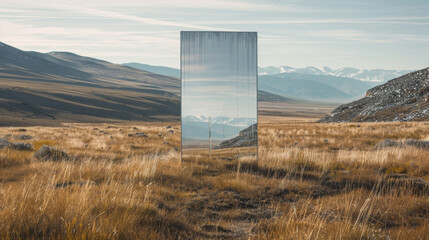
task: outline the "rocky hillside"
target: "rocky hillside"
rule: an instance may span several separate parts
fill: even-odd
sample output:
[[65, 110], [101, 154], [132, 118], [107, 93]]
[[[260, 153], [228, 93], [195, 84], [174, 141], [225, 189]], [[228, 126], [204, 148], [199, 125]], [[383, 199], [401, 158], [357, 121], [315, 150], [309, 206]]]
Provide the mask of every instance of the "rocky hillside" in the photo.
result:
[[257, 124], [253, 124], [240, 132], [238, 136], [234, 138], [221, 142], [217, 148], [231, 148], [240, 147], [257, 146]]
[[346, 122], [350, 121], [361, 122], [392, 121], [425, 121], [429, 120], [429, 68], [416, 71], [391, 80], [386, 83], [368, 90], [365, 97], [359, 100], [346, 104], [340, 106], [331, 113], [320, 119], [318, 122]]

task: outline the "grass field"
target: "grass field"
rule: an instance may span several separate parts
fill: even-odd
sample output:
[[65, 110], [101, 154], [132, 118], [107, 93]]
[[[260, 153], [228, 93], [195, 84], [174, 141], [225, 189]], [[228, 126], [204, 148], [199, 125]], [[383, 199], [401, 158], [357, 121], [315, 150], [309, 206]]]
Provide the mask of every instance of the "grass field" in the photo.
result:
[[[29, 239], [34, 238], [57, 239], [206, 239], [214, 238], [251, 239], [429, 239], [429, 149], [408, 146], [384, 147], [378, 144], [386, 139], [400, 140], [407, 139], [429, 140], [429, 122], [399, 123], [356, 123], [316, 124], [298, 116], [291, 118], [262, 116], [259, 125], [259, 161], [257, 165], [242, 159], [221, 157], [210, 160], [204, 154], [180, 163], [180, 131], [178, 122], [163, 123], [68, 124], [61, 127], [27, 127], [24, 133], [22, 129], [9, 127], [0, 128], [0, 137], [9, 135], [10, 142], [25, 142], [33, 144], [33, 151], [19, 151], [6, 148], [0, 149], [0, 239]], [[39, 161], [33, 155], [43, 144], [63, 149], [69, 156], [59, 161]], [[34, 136], [29, 140], [14, 140], [21, 134]], [[135, 132], [144, 132], [148, 137], [134, 136]]]

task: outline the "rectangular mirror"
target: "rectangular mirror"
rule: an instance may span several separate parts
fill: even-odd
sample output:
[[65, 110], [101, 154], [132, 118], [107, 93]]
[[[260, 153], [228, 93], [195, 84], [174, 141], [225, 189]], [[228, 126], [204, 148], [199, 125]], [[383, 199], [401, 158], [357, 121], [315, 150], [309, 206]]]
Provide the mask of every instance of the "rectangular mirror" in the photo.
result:
[[238, 160], [242, 162], [257, 162], [257, 146], [258, 142], [257, 125], [257, 32], [216, 32], [182, 31], [181, 36], [181, 95], [182, 103], [181, 107], [182, 161], [189, 159], [202, 160], [213, 159]]

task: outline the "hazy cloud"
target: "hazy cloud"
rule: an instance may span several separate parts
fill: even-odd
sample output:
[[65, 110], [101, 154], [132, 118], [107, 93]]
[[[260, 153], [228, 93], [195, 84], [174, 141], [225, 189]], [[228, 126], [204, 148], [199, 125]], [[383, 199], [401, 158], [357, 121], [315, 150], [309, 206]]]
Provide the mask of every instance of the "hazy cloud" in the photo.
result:
[[260, 66], [275, 65], [289, 65], [298, 67], [326, 65], [335, 68], [348, 66], [366, 68], [412, 69], [427, 68], [429, 43], [428, 39], [429, 33], [429, 3], [425, 1], [387, 3], [381, 0], [347, 1], [326, 1], [308, 0], [304, 1], [218, 0], [179, 0], [175, 1], [159, 0], [124, 0], [120, 1], [104, 0], [74, 0], [64, 1], [42, 0], [35, 1], [15, 0], [2, 0], [0, 11], [0, 41], [25, 50], [46, 51], [70, 51], [115, 62], [140, 62], [149, 64], [179, 67], [179, 34], [180, 30], [247, 31], [258, 31], [259, 61]]

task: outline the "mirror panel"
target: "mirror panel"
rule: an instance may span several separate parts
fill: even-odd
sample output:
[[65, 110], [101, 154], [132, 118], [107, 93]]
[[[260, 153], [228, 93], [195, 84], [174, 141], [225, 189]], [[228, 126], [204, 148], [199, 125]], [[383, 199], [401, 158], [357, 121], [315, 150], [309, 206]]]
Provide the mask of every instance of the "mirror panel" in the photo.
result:
[[213, 32], [183, 31], [181, 35], [181, 60], [182, 104], [181, 108], [182, 160], [193, 159], [224, 159], [257, 162], [257, 59], [257, 32]]

